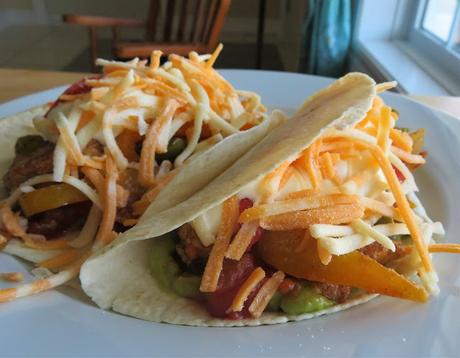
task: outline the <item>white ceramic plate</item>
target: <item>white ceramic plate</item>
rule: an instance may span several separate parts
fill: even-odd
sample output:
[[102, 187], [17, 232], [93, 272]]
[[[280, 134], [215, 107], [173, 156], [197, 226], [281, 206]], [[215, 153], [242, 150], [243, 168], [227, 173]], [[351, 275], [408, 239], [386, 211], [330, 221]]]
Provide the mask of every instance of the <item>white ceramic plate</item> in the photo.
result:
[[[49, 292], [0, 305], [0, 355], [11, 356], [138, 356], [142, 355], [171, 356], [367, 356], [458, 356], [460, 349], [460, 256], [437, 253], [435, 260], [441, 282], [441, 294], [426, 304], [421, 304], [383, 297], [343, 312], [309, 321], [279, 325], [248, 328], [196, 328], [146, 322], [99, 309], [82, 296], [67, 288]], [[400, 112], [400, 125], [414, 128], [423, 127], [427, 129], [426, 148], [429, 153], [428, 164], [416, 173], [416, 179], [421, 190], [421, 198], [432, 218], [443, 222], [447, 231], [447, 241], [460, 243], [460, 186], [458, 182], [460, 171], [460, 121], [394, 94], [384, 94], [385, 100]], [[303, 75], [274, 72], [227, 70], [221, 72], [237, 88], [257, 91], [271, 108], [293, 109], [300, 105], [307, 96], [329, 83], [329, 79]], [[0, 106], [0, 118], [56, 98], [64, 88], [57, 88], [11, 101]], [[26, 265], [12, 258], [0, 253], [0, 271], [27, 271]]]

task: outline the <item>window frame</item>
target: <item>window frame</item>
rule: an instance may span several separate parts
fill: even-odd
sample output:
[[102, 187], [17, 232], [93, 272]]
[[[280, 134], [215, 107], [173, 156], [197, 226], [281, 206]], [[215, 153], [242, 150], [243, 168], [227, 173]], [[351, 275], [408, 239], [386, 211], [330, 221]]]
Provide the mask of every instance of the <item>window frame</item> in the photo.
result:
[[[355, 28], [352, 46], [352, 53], [351, 57], [352, 69], [368, 71], [375, 77], [379, 79], [390, 80], [396, 79], [400, 84], [399, 91], [405, 93], [414, 93], [432, 95], [460, 95], [460, 82], [459, 78], [458, 63], [450, 61], [448, 66], [438, 64], [440, 60], [432, 56], [433, 52], [439, 53], [439, 47], [435, 50], [431, 49], [431, 54], [425, 55], [427, 46], [410, 40], [410, 36], [414, 34], [423, 14], [425, 0], [388, 0], [379, 2], [371, 0], [358, 0], [356, 9]], [[460, 21], [458, 11], [455, 21]]]
[[460, 81], [460, 53], [453, 50], [454, 32], [459, 25], [460, 17], [460, 1], [457, 1], [457, 5], [447, 43], [435, 35], [424, 29], [422, 24], [428, 5], [428, 0], [417, 0], [417, 12], [412, 26], [411, 26], [408, 38], [408, 45], [428, 59], [434, 62], [441, 62], [444, 70], [450, 72], [453, 77]]

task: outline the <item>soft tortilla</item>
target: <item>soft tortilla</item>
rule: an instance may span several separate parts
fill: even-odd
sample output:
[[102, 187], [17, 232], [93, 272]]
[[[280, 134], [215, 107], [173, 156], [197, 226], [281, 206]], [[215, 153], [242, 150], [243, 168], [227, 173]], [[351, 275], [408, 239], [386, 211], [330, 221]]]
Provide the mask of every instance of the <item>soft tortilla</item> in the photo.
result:
[[[273, 128], [281, 124], [283, 120], [281, 115], [274, 113], [270, 118], [252, 129], [227, 137], [182, 166], [179, 172], [159, 194], [149, 212], [165, 210], [183, 201], [201, 189], [209, 182], [221, 173], [265, 136]], [[8, 170], [15, 155], [14, 151], [16, 140], [20, 137], [30, 134], [39, 134], [33, 124], [33, 118], [44, 115], [49, 106], [43, 105], [15, 115], [10, 117], [0, 119], [0, 142], [2, 146], [0, 153], [0, 198], [6, 197], [6, 193], [1, 179]], [[3, 251], [33, 262], [40, 262], [44, 255], [43, 251], [27, 248], [16, 242], [10, 242]]]
[[369, 109], [376, 94], [375, 83], [370, 77], [359, 73], [352, 73], [336, 81], [330, 86], [314, 95], [305, 102], [297, 114], [286, 123], [275, 129], [229, 168], [195, 195], [175, 206], [163, 211], [157, 211], [154, 203], [135, 227], [121, 235], [110, 246], [90, 259], [83, 265], [80, 275], [83, 289], [99, 306], [105, 309], [111, 308], [121, 313], [147, 320], [188, 325], [225, 326], [270, 324], [312, 318], [319, 315], [336, 312], [371, 299], [375, 295], [367, 295], [316, 313], [296, 316], [289, 316], [279, 313], [273, 314], [265, 313], [261, 318], [237, 321], [214, 319], [199, 305], [192, 301], [162, 291], [149, 273], [148, 256], [152, 241], [147, 239], [157, 237], [173, 230], [197, 217], [207, 210], [229, 198], [246, 185], [258, 179], [273, 170], [286, 160], [293, 157], [307, 147], [327, 129], [332, 127], [341, 128], [352, 125], [363, 119]]

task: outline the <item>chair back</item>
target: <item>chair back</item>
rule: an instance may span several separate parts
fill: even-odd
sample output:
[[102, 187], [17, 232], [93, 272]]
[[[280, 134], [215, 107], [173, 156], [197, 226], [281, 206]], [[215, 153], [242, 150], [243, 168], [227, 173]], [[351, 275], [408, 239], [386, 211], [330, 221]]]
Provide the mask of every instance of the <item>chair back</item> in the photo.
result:
[[205, 46], [210, 49], [214, 48], [217, 44], [230, 4], [231, 0], [151, 0], [150, 3], [146, 29], [146, 41], [159, 43], [180, 44], [200, 44]]

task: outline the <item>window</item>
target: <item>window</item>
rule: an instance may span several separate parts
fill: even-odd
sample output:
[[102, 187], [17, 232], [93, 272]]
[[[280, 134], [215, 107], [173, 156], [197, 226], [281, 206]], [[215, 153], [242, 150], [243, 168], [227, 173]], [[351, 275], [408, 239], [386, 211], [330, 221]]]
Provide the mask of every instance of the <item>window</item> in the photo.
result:
[[452, 79], [458, 82], [460, 81], [460, 0], [427, 0], [418, 2], [417, 15], [409, 35], [409, 45], [413, 47], [416, 51], [438, 66], [443, 66], [445, 71], [449, 73]]
[[423, 31], [426, 31], [428, 35], [434, 36], [444, 44], [448, 45], [450, 43], [450, 39], [453, 38], [457, 31], [454, 28], [454, 23], [456, 11], [458, 7], [458, 0], [428, 0], [425, 5], [424, 11], [419, 28]]
[[[437, 95], [460, 95], [460, 0], [387, 0], [383, 1], [367, 0], [358, 0], [353, 47], [356, 63], [361, 64], [363, 68], [378, 78], [387, 80], [396, 79], [400, 84], [399, 88], [402, 92]], [[361, 70], [358, 65], [355, 70]]]

